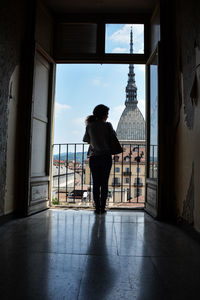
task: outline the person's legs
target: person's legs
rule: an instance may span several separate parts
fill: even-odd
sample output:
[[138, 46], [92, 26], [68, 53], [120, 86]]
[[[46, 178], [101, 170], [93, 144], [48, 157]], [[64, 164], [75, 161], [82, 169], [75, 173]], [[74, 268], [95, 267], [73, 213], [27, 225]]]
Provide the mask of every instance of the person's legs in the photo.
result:
[[100, 183], [101, 179], [100, 175], [101, 173], [100, 169], [101, 169], [99, 162], [99, 158], [94, 156], [91, 156], [89, 160], [89, 164], [92, 175], [93, 183], [93, 196], [95, 204], [95, 207], [97, 211], [100, 210]]
[[111, 168], [112, 164], [112, 157], [110, 156], [105, 156], [104, 158], [103, 156], [101, 167], [101, 194], [100, 198], [101, 206], [101, 211], [103, 212], [105, 210], [106, 202], [108, 195], [108, 182]]

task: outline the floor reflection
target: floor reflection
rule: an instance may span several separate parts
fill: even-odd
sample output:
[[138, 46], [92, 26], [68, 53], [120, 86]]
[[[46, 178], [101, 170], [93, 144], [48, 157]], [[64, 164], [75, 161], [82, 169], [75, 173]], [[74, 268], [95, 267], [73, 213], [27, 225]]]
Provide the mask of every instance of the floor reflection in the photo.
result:
[[88, 254], [91, 254], [88, 258], [82, 283], [82, 287], [80, 296], [80, 299], [107, 299], [115, 284], [116, 275], [116, 271], [110, 261], [110, 259], [106, 239], [106, 227], [105, 216], [96, 216], [92, 227], [90, 244], [88, 248]]
[[95, 216], [92, 211], [56, 210], [50, 210], [24, 219], [14, 221], [4, 225], [0, 229], [0, 299], [5, 300], [15, 299], [26, 300], [61, 300], [133, 300], [172, 300], [176, 299], [189, 300], [198, 299], [197, 295], [200, 294], [200, 261], [199, 257], [200, 249], [200, 243], [174, 225], [156, 221], [143, 212], [129, 211], [110, 211], [104, 216]]

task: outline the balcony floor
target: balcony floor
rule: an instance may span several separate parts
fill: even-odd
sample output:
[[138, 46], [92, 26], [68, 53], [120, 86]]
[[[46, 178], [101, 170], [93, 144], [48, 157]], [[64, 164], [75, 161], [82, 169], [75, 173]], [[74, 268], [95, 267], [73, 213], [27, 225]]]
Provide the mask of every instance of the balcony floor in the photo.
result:
[[144, 212], [134, 211], [110, 211], [104, 216], [95, 216], [92, 211], [59, 210], [52, 209], [27, 218], [13, 221], [0, 227], [0, 299], [4, 300], [9, 299], [60, 300], [73, 299], [96, 300], [127, 299], [148, 300], [199, 299], [200, 291], [200, 244], [177, 227], [155, 221]]

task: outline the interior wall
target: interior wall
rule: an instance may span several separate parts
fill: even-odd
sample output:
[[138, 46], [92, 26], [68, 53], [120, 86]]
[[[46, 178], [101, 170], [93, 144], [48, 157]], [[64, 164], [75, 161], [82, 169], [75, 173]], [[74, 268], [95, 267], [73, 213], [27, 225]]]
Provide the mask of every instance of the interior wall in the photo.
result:
[[[15, 5], [15, 1], [10, 0], [6, 0], [1, 2], [0, 18], [0, 44], [1, 42], [0, 51], [0, 168], [1, 172], [0, 179], [0, 214], [4, 214], [5, 212], [5, 192], [10, 193], [9, 189], [13, 187], [6, 185], [7, 163], [9, 158], [12, 162], [14, 160], [13, 155], [14, 152], [8, 154], [12, 156], [8, 158], [7, 148], [8, 144], [8, 126], [9, 104], [10, 100], [9, 93], [9, 88], [12, 75], [17, 65], [20, 66], [21, 54], [21, 46], [25, 36], [26, 32], [26, 1], [21, 0], [17, 2], [17, 6]], [[18, 74], [15, 73], [15, 75], [13, 78], [13, 86], [15, 85], [15, 81], [18, 81]], [[11, 111], [15, 110], [14, 105]], [[15, 165], [11, 166], [14, 170]], [[13, 211], [9, 209], [6, 210], [7, 211]]]
[[200, 2], [194, 0], [188, 1], [177, 0], [176, 16], [177, 46], [177, 63], [176, 102], [179, 113], [179, 122], [176, 130], [175, 163], [175, 189], [177, 205], [177, 216], [193, 226], [196, 230], [200, 232], [200, 68], [196, 66], [200, 64], [200, 17], [199, 13], [200, 9]]
[[11, 213], [16, 210], [20, 211], [25, 210], [26, 203], [28, 198], [28, 184], [27, 179], [29, 175], [30, 119], [32, 96], [31, 86], [33, 81], [33, 63], [35, 47], [35, 41], [45, 51], [49, 54], [52, 54], [53, 27], [53, 22], [51, 18], [39, 1], [31, 0], [30, 1], [22, 0], [17, 1], [13, 0], [5, 0], [1, 1], [0, 20], [0, 118], [0, 168], [1, 172], [0, 177], [0, 215]]
[[19, 95], [19, 86], [20, 70], [19, 65], [17, 65], [10, 79], [9, 87], [8, 110], [8, 122], [7, 145], [7, 154], [6, 177], [6, 186], [5, 199], [4, 214], [10, 213], [16, 209], [16, 199], [15, 192], [16, 176], [18, 176], [17, 171], [17, 126], [18, 109]]

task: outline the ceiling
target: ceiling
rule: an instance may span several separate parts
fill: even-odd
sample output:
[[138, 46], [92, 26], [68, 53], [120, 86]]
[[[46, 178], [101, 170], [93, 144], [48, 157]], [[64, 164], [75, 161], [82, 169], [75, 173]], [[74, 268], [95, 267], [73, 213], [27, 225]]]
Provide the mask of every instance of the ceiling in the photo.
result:
[[83, 13], [90, 14], [103, 13], [107, 14], [112, 13], [120, 14], [141, 13], [152, 13], [155, 7], [158, 0], [42, 0], [45, 4], [52, 12], [60, 14]]

